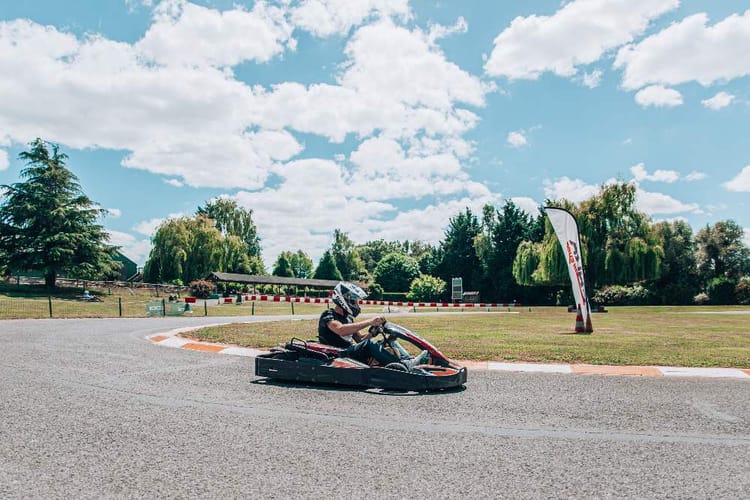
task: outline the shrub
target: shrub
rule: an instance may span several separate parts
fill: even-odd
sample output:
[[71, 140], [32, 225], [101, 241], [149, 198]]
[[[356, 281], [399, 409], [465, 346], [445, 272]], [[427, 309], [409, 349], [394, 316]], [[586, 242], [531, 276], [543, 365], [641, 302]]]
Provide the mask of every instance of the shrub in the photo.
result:
[[205, 299], [209, 297], [214, 287], [214, 283], [210, 281], [206, 280], [196, 280], [189, 283], [191, 295], [197, 298]]
[[734, 280], [724, 277], [719, 277], [711, 280], [708, 285], [706, 290], [711, 304], [723, 305], [734, 304], [735, 302], [735, 297], [734, 295], [736, 283]]
[[617, 285], [612, 285], [604, 288], [596, 292], [592, 298], [592, 301], [598, 304], [605, 304], [614, 306], [621, 305], [642, 305], [654, 303], [654, 295], [647, 289], [640, 285], [625, 286]]
[[374, 300], [382, 300], [384, 291], [382, 286], [377, 283], [373, 283], [368, 286], [369, 292], [368, 298]]
[[407, 299], [413, 301], [425, 301], [438, 300], [445, 290], [446, 288], [446, 282], [439, 278], [424, 274], [421, 274], [412, 281], [407, 295]]
[[419, 274], [419, 266], [417, 262], [414, 258], [398, 253], [390, 253], [383, 257], [376, 266], [374, 273], [375, 281], [382, 286], [384, 290], [391, 292], [403, 292], [409, 289], [411, 283]]
[[693, 302], [697, 305], [704, 305], [708, 304], [710, 299], [709, 298], [708, 294], [704, 293], [699, 293], [694, 297]]
[[750, 277], [747, 276], [740, 279], [736, 286], [735, 291], [735, 297], [738, 304], [746, 305], [750, 305]]

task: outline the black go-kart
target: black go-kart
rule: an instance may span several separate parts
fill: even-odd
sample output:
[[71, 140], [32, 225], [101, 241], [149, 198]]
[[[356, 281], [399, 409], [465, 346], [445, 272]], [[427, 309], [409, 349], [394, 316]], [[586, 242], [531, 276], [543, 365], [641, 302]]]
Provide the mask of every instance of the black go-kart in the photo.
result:
[[282, 347], [274, 348], [268, 353], [255, 357], [255, 374], [260, 377], [290, 382], [299, 382], [385, 389], [386, 390], [427, 392], [458, 388], [465, 384], [467, 377], [467, 369], [446, 357], [435, 347], [423, 338], [405, 327], [387, 321], [383, 326], [369, 329], [374, 338], [382, 334], [382, 341], [388, 346], [395, 340], [406, 342], [411, 344], [420, 350], [427, 350], [429, 354], [429, 363], [415, 366], [410, 371], [402, 363], [394, 363], [384, 366], [363, 363], [359, 361], [341, 356], [343, 349], [313, 341], [294, 338]]

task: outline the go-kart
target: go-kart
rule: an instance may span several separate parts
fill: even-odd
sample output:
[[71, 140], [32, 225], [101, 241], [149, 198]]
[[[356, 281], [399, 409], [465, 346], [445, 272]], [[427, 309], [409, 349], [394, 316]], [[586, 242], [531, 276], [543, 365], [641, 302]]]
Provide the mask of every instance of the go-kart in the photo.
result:
[[405, 327], [387, 321], [380, 327], [369, 329], [373, 339], [382, 334], [382, 340], [388, 348], [394, 340], [410, 343], [418, 349], [428, 351], [430, 359], [428, 364], [419, 365], [409, 370], [401, 363], [394, 363], [384, 366], [368, 364], [342, 356], [343, 349], [324, 344], [316, 341], [294, 338], [284, 345], [273, 349], [268, 353], [257, 356], [255, 362], [255, 376], [285, 381], [317, 383], [394, 390], [427, 392], [461, 387], [467, 381], [467, 369], [450, 360], [425, 339]]

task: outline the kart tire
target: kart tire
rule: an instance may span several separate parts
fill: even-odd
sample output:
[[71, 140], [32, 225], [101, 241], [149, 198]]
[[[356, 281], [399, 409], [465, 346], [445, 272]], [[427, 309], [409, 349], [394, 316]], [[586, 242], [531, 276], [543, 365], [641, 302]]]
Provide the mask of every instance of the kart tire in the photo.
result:
[[405, 372], [408, 371], [406, 367], [402, 363], [398, 362], [392, 362], [394, 363], [390, 363], [383, 368], [399, 371]]

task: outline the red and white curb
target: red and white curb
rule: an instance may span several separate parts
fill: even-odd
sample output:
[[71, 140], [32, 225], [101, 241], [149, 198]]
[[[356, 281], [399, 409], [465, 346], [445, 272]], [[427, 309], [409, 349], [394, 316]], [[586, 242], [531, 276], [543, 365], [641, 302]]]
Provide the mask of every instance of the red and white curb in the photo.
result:
[[[669, 377], [684, 377], [729, 378], [750, 380], [750, 369], [722, 368], [699, 368], [656, 366], [620, 366], [576, 364], [515, 363], [491, 361], [456, 361], [472, 370], [541, 373], [549, 373], [593, 375], [640, 376]], [[160, 346], [246, 357], [254, 357], [269, 351], [193, 340], [179, 336], [179, 334], [213, 326], [218, 326], [225, 323], [197, 326], [175, 329], [162, 333], [157, 333], [146, 338], [154, 344]]]
[[[477, 303], [465, 302], [461, 303], [445, 302], [425, 302], [403, 301], [389, 301], [365, 299], [367, 300], [358, 300], [359, 304], [365, 305], [398, 306], [429, 308], [502, 308], [523, 307], [519, 302], [506, 303]], [[244, 302], [256, 302], [254, 301], [269, 302], [305, 303], [314, 304], [329, 304], [333, 302], [331, 298], [307, 297], [280, 295], [254, 294], [239, 294]], [[237, 296], [231, 296], [217, 299], [219, 303], [230, 304], [237, 302]], [[197, 299], [194, 297], [184, 297], [185, 303], [196, 303]]]

